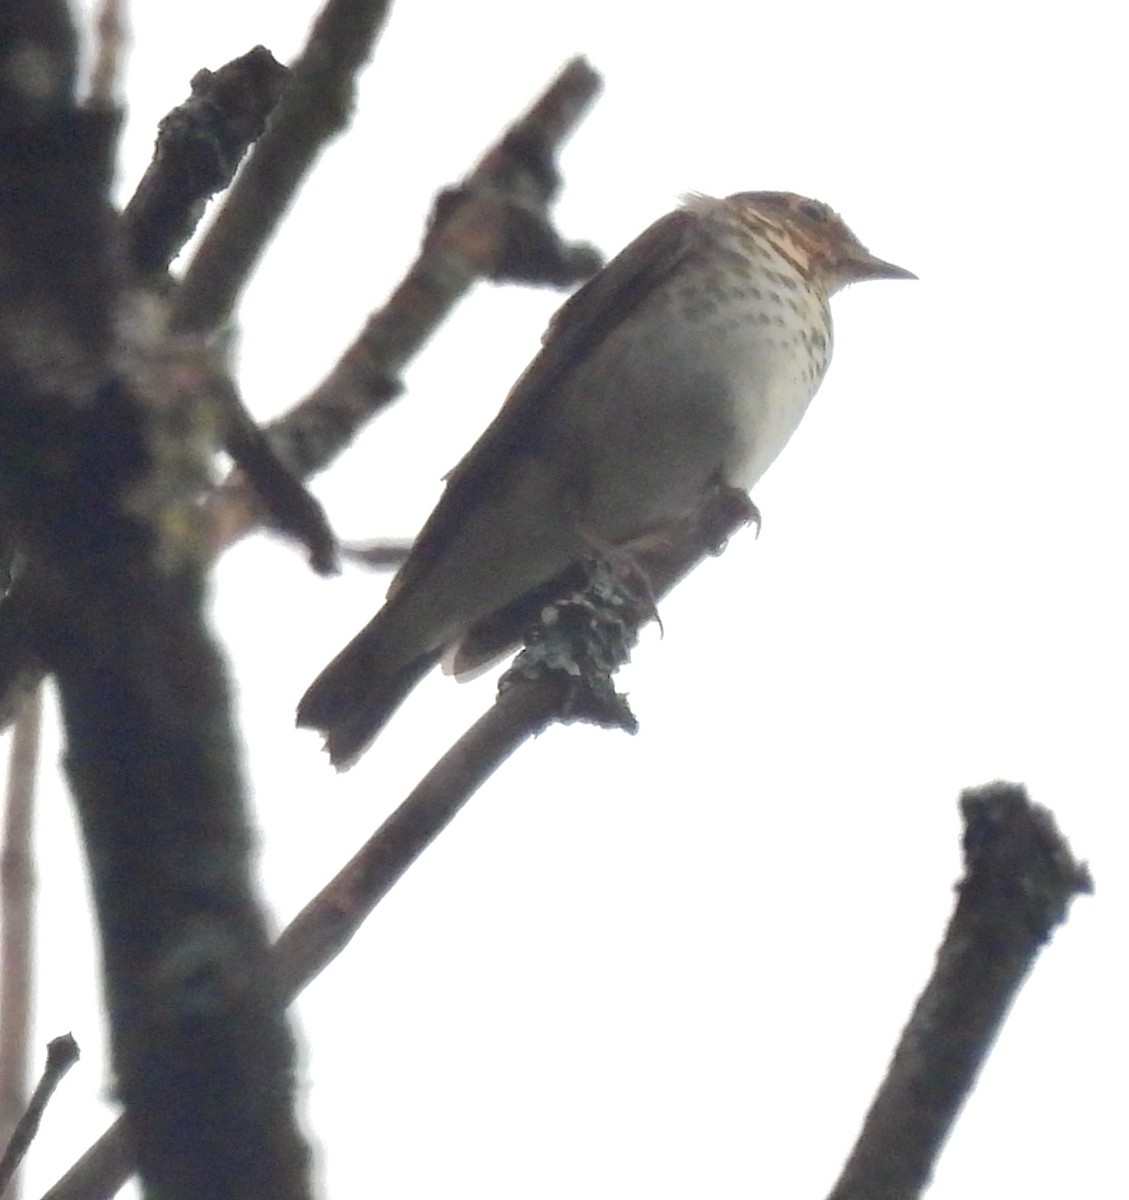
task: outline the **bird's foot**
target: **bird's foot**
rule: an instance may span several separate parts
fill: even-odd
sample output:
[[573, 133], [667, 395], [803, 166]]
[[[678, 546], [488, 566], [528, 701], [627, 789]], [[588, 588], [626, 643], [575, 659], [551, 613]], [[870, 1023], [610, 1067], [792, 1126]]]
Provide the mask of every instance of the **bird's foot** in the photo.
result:
[[636, 619], [640, 624], [653, 619], [658, 625], [661, 635], [664, 631], [657, 607], [657, 600], [651, 579], [638, 554], [635, 541], [625, 545], [608, 542], [586, 531], [581, 531], [589, 552], [589, 589], [609, 588], [620, 597], [619, 603], [627, 602], [637, 609]]
[[720, 554], [725, 548], [736, 525], [755, 524], [755, 537], [759, 538], [762, 525], [760, 510], [744, 489], [730, 486], [718, 480], [707, 495], [703, 506], [695, 516], [699, 537], [709, 545], [714, 555]]

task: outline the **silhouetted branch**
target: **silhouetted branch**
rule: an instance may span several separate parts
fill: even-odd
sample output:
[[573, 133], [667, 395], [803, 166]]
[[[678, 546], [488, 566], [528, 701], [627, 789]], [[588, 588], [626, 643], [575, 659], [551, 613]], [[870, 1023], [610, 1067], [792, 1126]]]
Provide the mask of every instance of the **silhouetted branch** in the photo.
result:
[[930, 1179], [935, 1161], [1023, 980], [1074, 896], [1093, 890], [1089, 874], [1074, 858], [1047, 811], [1030, 803], [1024, 787], [996, 782], [963, 792], [965, 875], [958, 889], [958, 902], [937, 957], [935, 971], [917, 1003], [857, 1143], [829, 1200], [914, 1200]]

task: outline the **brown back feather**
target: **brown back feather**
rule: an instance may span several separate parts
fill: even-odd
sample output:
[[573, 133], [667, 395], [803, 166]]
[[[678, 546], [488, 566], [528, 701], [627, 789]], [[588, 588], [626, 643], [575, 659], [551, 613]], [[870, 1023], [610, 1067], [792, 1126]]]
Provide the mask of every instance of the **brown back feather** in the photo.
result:
[[538, 453], [546, 399], [585, 357], [694, 251], [701, 220], [695, 213], [680, 208], [655, 222], [560, 307], [544, 335], [542, 348], [514, 386], [497, 416], [462, 460], [446, 477], [446, 490], [389, 589], [389, 596], [412, 586], [443, 553], [448, 541], [459, 534], [461, 514], [488, 495], [499, 474], [495, 466], [513, 454]]

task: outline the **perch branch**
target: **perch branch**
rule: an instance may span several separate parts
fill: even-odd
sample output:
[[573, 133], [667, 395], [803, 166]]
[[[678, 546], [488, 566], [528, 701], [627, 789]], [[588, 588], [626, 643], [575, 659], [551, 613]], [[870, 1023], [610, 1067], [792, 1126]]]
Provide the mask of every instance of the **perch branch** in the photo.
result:
[[[273, 964], [283, 992], [289, 999], [298, 993], [342, 951], [378, 903], [490, 774], [524, 742], [554, 721], [582, 719], [627, 728], [623, 708], [609, 697], [599, 663], [592, 662], [586, 650], [594, 644], [601, 658], [607, 645], [597, 613], [588, 636], [580, 632], [571, 664], [562, 661], [555, 630], [546, 634], [558, 647], [510, 674], [493, 707], [457, 742], [349, 862], [282, 932], [273, 949]], [[637, 561], [650, 580], [652, 592], [633, 613], [639, 622], [654, 616], [653, 597], [664, 594], [707, 554], [719, 553], [728, 537], [755, 514], [744, 494], [721, 489], [680, 526], [632, 548]], [[41, 1200], [103, 1200], [117, 1192], [134, 1168], [125, 1121], [119, 1118], [44, 1196]], [[634, 628], [621, 631], [624, 649], [633, 640]], [[621, 609], [610, 614], [613, 628], [623, 625]]]

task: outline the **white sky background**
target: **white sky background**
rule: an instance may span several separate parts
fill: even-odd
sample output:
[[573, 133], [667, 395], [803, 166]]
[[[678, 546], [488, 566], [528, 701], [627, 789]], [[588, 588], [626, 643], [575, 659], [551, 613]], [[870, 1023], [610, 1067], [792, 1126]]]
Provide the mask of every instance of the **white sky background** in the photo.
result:
[[[643, 728], [638, 736], [558, 728], [524, 749], [489, 782], [301, 1001], [302, 1091], [324, 1197], [723, 1195], [819, 1198], [834, 1180], [933, 957], [959, 871], [957, 791], [999, 776], [1023, 781], [1053, 811], [1098, 883], [1042, 958], [941, 1161], [930, 1199], [1114, 1197], [1124, 1185], [1127, 837], [1124, 312], [1123, 64], [1109, 4], [743, 4], [720, 0], [677, 6], [400, 0], [365, 79], [352, 132], [329, 149], [251, 287], [242, 311], [241, 381], [261, 418], [281, 412], [317, 382], [413, 257], [433, 192], [458, 179], [572, 53], [583, 52], [604, 75], [607, 89], [563, 155], [562, 230], [613, 253], [688, 190], [792, 189], [829, 201], [873, 251], [919, 273], [920, 283], [867, 283], [835, 299], [836, 361], [802, 428], [754, 494], [765, 520], [670, 596], [623, 679]], [[216, 574], [215, 613], [238, 683], [268, 898], [281, 925], [319, 888], [491, 699], [492, 683], [429, 678], [355, 770], [336, 778], [310, 735], [292, 731], [292, 705], [312, 676], [378, 606], [385, 579], [354, 570], [331, 582], [314, 579], [295, 550], [260, 537], [229, 554]], [[344, 537], [411, 536], [438, 497], [441, 479], [500, 405], [560, 296], [481, 285], [408, 374], [406, 395], [316, 487]], [[63, 797], [51, 787], [39, 832], [42, 931], [39, 1042], [72, 1028], [85, 1054], [53, 1103], [29, 1168], [29, 1196], [47, 1186], [105, 1124], [108, 1092], [81, 870]], [[122, 195], [145, 167], [157, 119], [186, 95], [189, 77], [264, 42], [284, 62], [296, 53], [311, 13], [305, 4], [196, 3], [135, 6]]]

